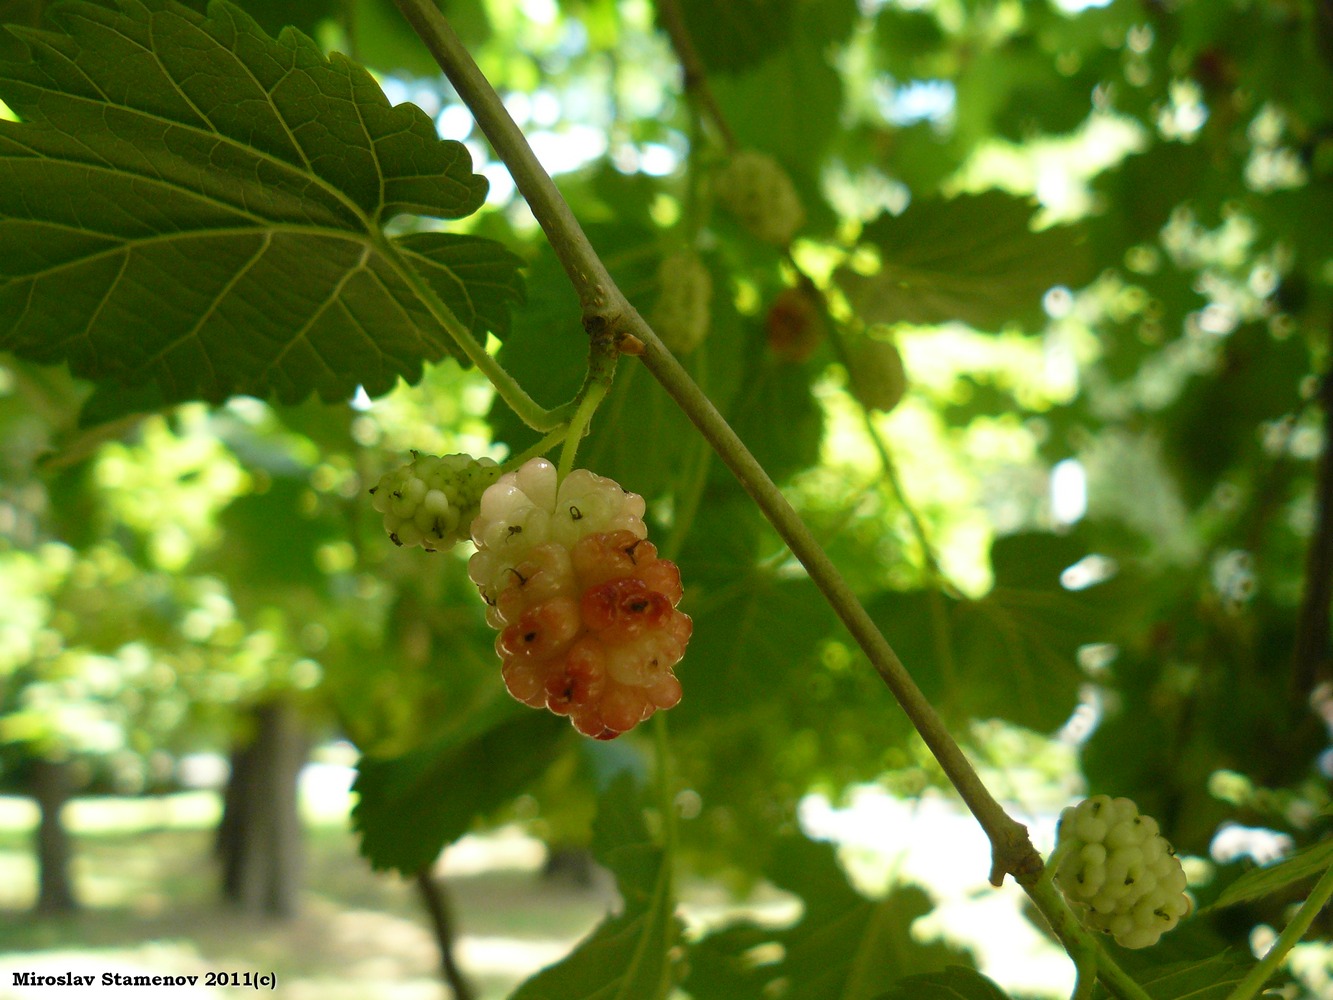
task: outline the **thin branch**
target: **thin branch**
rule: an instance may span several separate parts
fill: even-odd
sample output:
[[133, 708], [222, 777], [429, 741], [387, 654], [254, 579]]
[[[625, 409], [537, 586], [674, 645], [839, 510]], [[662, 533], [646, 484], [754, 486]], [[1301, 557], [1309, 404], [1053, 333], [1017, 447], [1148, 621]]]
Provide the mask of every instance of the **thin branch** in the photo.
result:
[[1021, 876], [1040, 871], [1041, 862], [1022, 825], [1011, 818], [993, 798], [933, 708], [842, 576], [788, 501], [716, 409], [636, 313], [631, 314], [629, 331], [646, 343], [643, 362], [692, 421], [763, 512], [814, 581], [907, 714], [974, 816], [990, 838], [993, 852], [992, 883], [999, 885], [1006, 872]]
[[547, 409], [538, 404], [495, 359], [461, 322], [420, 273], [398, 253], [392, 242], [384, 239], [378, 249], [393, 265], [404, 282], [411, 286], [423, 304], [464, 354], [493, 385], [497, 393], [528, 426], [538, 431], [551, 430], [563, 424], [576, 407], [577, 399], [553, 409]]
[[429, 865], [417, 871], [415, 878], [419, 893], [430, 917], [441, 958], [441, 973], [455, 1000], [475, 1000], [476, 994], [458, 966], [454, 955], [456, 936], [449, 902], [445, 888], [432, 874]]
[[739, 143], [709, 85], [704, 65], [685, 23], [679, 0], [658, 0], [657, 5], [660, 22], [670, 40], [682, 69], [684, 91], [694, 99], [720, 134], [728, 151], [734, 153], [739, 147]]
[[395, 0], [482, 126], [511, 173], [585, 303], [585, 327], [604, 335], [603, 324], [611, 323], [615, 338], [631, 336], [643, 343], [643, 363], [712, 446], [796, 556], [887, 685], [990, 840], [992, 848], [991, 882], [999, 886], [1008, 872], [1022, 883], [1037, 878], [1043, 865], [1022, 824], [1013, 819], [992, 796], [941, 719], [801, 518], [723, 417], [616, 286], [569, 209], [496, 94], [439, 11], [427, 0]]

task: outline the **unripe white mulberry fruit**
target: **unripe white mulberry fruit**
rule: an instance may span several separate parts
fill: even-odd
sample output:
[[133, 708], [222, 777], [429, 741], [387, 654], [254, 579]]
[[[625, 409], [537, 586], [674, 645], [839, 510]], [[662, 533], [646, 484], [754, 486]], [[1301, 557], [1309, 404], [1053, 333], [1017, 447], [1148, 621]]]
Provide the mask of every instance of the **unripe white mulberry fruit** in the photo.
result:
[[481, 495], [501, 475], [499, 465], [489, 458], [475, 459], [465, 454], [435, 456], [413, 453], [413, 461], [384, 475], [370, 492], [373, 496], [372, 507], [384, 515], [385, 528], [394, 543], [403, 546], [420, 546], [429, 551], [444, 550], [469, 537], [471, 523], [478, 513]]
[[759, 240], [780, 247], [786, 247], [805, 222], [805, 211], [789, 175], [777, 161], [766, 154], [753, 150], [744, 150], [735, 154], [717, 175], [715, 184], [718, 198], [743, 227]]
[[1192, 910], [1192, 902], [1185, 892], [1186, 878], [1180, 862], [1151, 817], [1141, 815], [1132, 800], [1098, 795], [1063, 810], [1057, 827], [1059, 860], [1055, 870], [1055, 882], [1086, 926], [1112, 935], [1124, 948], [1149, 947]]
[[666, 346], [676, 354], [686, 354], [695, 349], [707, 335], [711, 322], [713, 283], [708, 269], [696, 254], [682, 250], [665, 257], [660, 264], [657, 275], [659, 294], [651, 315], [651, 324]]
[[536, 547], [553, 542], [569, 551], [586, 534], [626, 531], [644, 539], [648, 531], [642, 520], [646, 505], [641, 496], [626, 491], [613, 481], [585, 470], [575, 470], [558, 483], [556, 468], [548, 460], [536, 457], [514, 471], [499, 477], [482, 495], [478, 515], [470, 526], [478, 550], [469, 563], [469, 575], [488, 603], [493, 605], [500, 592], [510, 585], [514, 571]]

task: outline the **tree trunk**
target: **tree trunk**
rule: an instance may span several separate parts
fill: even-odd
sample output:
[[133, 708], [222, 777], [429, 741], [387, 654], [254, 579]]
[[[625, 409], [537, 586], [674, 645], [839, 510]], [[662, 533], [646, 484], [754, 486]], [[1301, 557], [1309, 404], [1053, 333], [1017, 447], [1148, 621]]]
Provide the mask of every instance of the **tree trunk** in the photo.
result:
[[69, 870], [72, 856], [72, 844], [68, 833], [61, 820], [62, 808], [73, 795], [73, 764], [68, 761], [43, 760], [32, 761], [29, 775], [30, 791], [40, 810], [40, 820], [34, 837], [39, 875], [39, 893], [36, 910], [44, 914], [72, 913], [78, 909]]
[[306, 735], [297, 711], [285, 702], [269, 702], [252, 710], [253, 731], [250, 740], [232, 750], [230, 775], [215, 847], [222, 863], [222, 897], [245, 913], [290, 918], [297, 910], [301, 882], [302, 842], [296, 784], [308, 750]]

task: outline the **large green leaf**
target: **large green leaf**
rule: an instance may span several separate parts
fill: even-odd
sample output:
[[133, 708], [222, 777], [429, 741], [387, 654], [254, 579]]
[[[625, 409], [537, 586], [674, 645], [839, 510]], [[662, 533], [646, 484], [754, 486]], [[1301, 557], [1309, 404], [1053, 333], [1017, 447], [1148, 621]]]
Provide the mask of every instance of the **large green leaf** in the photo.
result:
[[[685, 659], [677, 670], [690, 698], [699, 702], [698, 709], [710, 712], [743, 710], [750, 702], [805, 695], [801, 673], [811, 669], [819, 642], [837, 629], [836, 619], [810, 579], [782, 579], [771, 573], [753, 571], [733, 576], [732, 584], [710, 588], [706, 582], [686, 581], [696, 629]], [[789, 688], [787, 680], [798, 682]]]
[[49, 5], [49, 0], [0, 0], [0, 24], [13, 24], [31, 26], [35, 26], [39, 24], [45, 10]]
[[978, 600], [956, 600], [945, 595], [921, 591], [885, 593], [868, 602], [868, 610], [931, 701], [952, 720], [999, 717], [1038, 731], [1051, 731], [1066, 721], [1077, 703], [1082, 674], [1076, 662], [1079, 646], [1113, 639], [1113, 622], [1128, 586], [1117, 579], [1072, 592], [1061, 584], [1061, 572], [1088, 553], [1080, 538], [1032, 532], [998, 538], [990, 553], [996, 581], [992, 591]]
[[934, 908], [925, 891], [915, 887], [898, 888], [881, 900], [868, 900], [851, 888], [837, 863], [833, 845], [791, 835], [779, 841], [765, 870], [774, 884], [801, 897], [805, 914], [795, 927], [775, 930], [750, 921], [734, 924], [703, 939], [690, 949], [691, 975], [683, 985], [696, 1000], [758, 1000], [779, 993], [790, 1000], [870, 1000], [905, 975], [942, 969], [968, 959], [966, 954], [942, 943], [919, 944], [911, 937], [911, 924]]
[[592, 846], [594, 855], [615, 873], [624, 904], [623, 912], [602, 922], [565, 959], [530, 978], [512, 995], [511, 1000], [665, 1000], [671, 989], [673, 977], [672, 951], [682, 927], [674, 914], [675, 903], [672, 891], [671, 860], [653, 841], [643, 821], [643, 800], [629, 774], [618, 777], [601, 797]]
[[[27, 58], [0, 62], [0, 94], [23, 122], [0, 122], [0, 346], [40, 362], [64, 362], [82, 376], [140, 390], [125, 407], [245, 393], [294, 403], [314, 393], [329, 401], [348, 398], [359, 384], [375, 394], [420, 377], [422, 362], [444, 357], [450, 341], [414, 288], [413, 270], [380, 227], [401, 213], [456, 219], [477, 210], [487, 189], [462, 144], [439, 140], [429, 117], [412, 105], [391, 106], [369, 73], [339, 55], [325, 58], [310, 39], [291, 29], [272, 40], [241, 9], [215, 2], [206, 17], [170, 0], [121, 0], [116, 7], [76, 1], [48, 13], [59, 32], [13, 29], [27, 47]], [[398, 241], [471, 330], [504, 325], [499, 317], [516, 293], [512, 260], [499, 248], [421, 236]]]
[[1032, 230], [1033, 207], [1029, 202], [995, 190], [981, 194], [915, 201], [899, 216], [883, 215], [866, 227], [862, 240], [879, 254], [879, 271], [867, 275], [844, 267], [837, 278], [861, 318], [869, 322], [926, 324], [961, 321], [983, 330], [996, 330], [1010, 323], [1033, 329], [1042, 323], [1042, 294], [1055, 285], [1078, 285], [1088, 276], [1080, 229], [1064, 225], [1039, 231]]
[[907, 977], [889, 991], [876, 998], [876, 1000], [1007, 1000], [1007, 996], [991, 979], [972, 969], [954, 966], [939, 972]]
[[[1135, 961], [1124, 962], [1129, 972], [1153, 1000], [1225, 1000], [1255, 964], [1252, 958], [1237, 951], [1228, 951], [1201, 960], [1176, 963], [1155, 967]], [[1096, 1000], [1107, 1000], [1111, 995], [1099, 982], [1094, 993]]]
[[1294, 884], [1320, 876], [1333, 864], [1333, 841], [1327, 841], [1306, 848], [1295, 854], [1274, 864], [1250, 870], [1242, 875], [1225, 889], [1209, 909], [1216, 909], [1254, 900], [1280, 891]]
[[361, 851], [375, 868], [391, 868], [410, 875], [435, 859], [446, 845], [468, 831], [474, 822], [517, 795], [544, 770], [554, 756], [554, 746], [571, 731], [566, 720], [544, 712], [521, 711], [516, 715], [507, 706], [499, 721], [482, 716], [425, 748], [390, 759], [361, 758], [354, 790], [360, 798], [353, 811], [353, 825], [361, 834]]

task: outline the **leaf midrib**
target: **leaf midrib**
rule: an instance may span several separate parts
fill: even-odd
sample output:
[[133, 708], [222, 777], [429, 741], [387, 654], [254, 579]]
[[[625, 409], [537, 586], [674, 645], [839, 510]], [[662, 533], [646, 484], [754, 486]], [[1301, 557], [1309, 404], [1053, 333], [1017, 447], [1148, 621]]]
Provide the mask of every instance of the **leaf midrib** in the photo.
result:
[[366, 264], [371, 254], [371, 247], [367, 245], [362, 248], [361, 255], [356, 265], [347, 269], [343, 274], [332, 291], [306, 321], [288, 340], [285, 346], [265, 367], [260, 377], [262, 381], [267, 381], [269, 375], [287, 355], [297, 342], [304, 340], [309, 344], [312, 352], [329, 373], [336, 375], [336, 371], [316, 349], [313, 341], [309, 341], [307, 335], [312, 326], [334, 305], [342, 306], [343, 311], [352, 322], [352, 327], [370, 340], [373, 348], [374, 342], [362, 325], [342, 305], [342, 292], [347, 282], [356, 274], [366, 269]]
[[292, 235], [357, 243], [371, 249], [383, 252], [384, 247], [369, 234], [299, 224], [267, 222], [261, 225], [191, 229], [140, 237], [118, 237], [70, 226], [61, 226], [67, 229], [118, 240], [115, 246], [82, 255], [41, 270], [10, 277], [0, 285], [38, 280], [106, 258], [144, 248], [156, 244], [168, 244], [177, 240], [218, 239], [261, 236], [270, 241], [275, 235]]
[[[223, 211], [254, 220], [257, 225], [266, 225], [274, 221], [263, 216], [257, 215], [244, 208], [222, 200], [201, 190], [185, 186], [170, 179], [120, 167], [52, 155], [35, 149], [30, 144], [15, 142], [34, 153], [32, 157], [24, 157], [0, 154], [0, 162], [11, 161], [22, 164], [32, 159], [37, 159], [107, 174], [122, 178], [130, 178], [167, 189], [172, 192], [186, 194]], [[42, 219], [29, 219], [31, 221], [69, 228], [66, 224]], [[84, 227], [77, 227], [79, 231], [114, 236]], [[347, 232], [355, 232], [349, 228]]]
[[[639, 970], [646, 960], [647, 942], [653, 929], [663, 922], [659, 918], [662, 907], [670, 891], [671, 877], [671, 859], [666, 852], [662, 852], [648, 912], [649, 928], [639, 937], [621, 983], [615, 994], [616, 1000], [642, 1000], [624, 992], [634, 981]], [[661, 995], [661, 982], [659, 982], [657, 996]]]
[[[367, 270], [366, 264], [372, 255], [379, 254], [400, 278], [404, 278], [404, 263], [391, 245], [365, 234], [290, 224], [271, 224], [265, 227], [235, 227], [159, 234], [134, 240], [124, 240], [115, 247], [75, 259], [47, 269], [11, 279], [0, 285], [27, 282], [31, 293], [38, 280], [118, 254], [129, 254], [148, 245], [184, 240], [262, 236], [262, 247], [268, 247], [277, 234], [341, 240], [361, 245], [362, 253], [359, 262], [345, 271], [333, 294], [325, 298], [314, 315], [321, 315], [337, 297], [341, 289], [352, 273], [364, 270], [385, 289], [386, 295], [406, 322], [413, 323], [398, 298], [384, 285], [382, 276], [373, 269]], [[197, 333], [214, 311], [216, 304], [223, 296], [217, 296], [213, 305], [189, 332], [176, 338], [146, 361], [136, 363], [134, 369], [141, 370], [160, 360], [167, 352]], [[425, 331], [416, 327], [422, 338], [439, 350], [447, 351], [449, 347]], [[227, 282], [228, 291], [259, 255], [256, 255]], [[284, 356], [309, 327], [307, 322], [282, 351]], [[264, 378], [272, 372], [276, 360], [264, 369]], [[359, 323], [355, 325], [364, 335], [369, 336]]]

